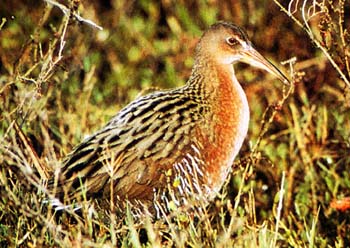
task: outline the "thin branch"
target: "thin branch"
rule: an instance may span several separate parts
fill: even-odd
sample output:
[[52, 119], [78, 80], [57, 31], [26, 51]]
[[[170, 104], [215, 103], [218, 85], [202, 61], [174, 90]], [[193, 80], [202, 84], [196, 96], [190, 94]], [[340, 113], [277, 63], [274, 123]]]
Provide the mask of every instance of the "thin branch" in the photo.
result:
[[69, 17], [64, 18], [66, 19], [63, 24], [63, 28], [60, 37], [60, 41], [59, 50], [57, 56], [58, 57], [54, 59], [52, 58], [53, 54], [53, 50], [52, 48], [52, 53], [48, 53], [48, 57], [46, 58], [44, 62], [40, 73], [38, 77], [39, 86], [40, 85], [42, 81], [43, 82], [47, 81], [51, 75], [52, 72], [56, 65], [60, 62], [63, 57], [62, 53], [66, 43], [65, 38], [68, 25], [69, 21]]
[[76, 13], [74, 12], [72, 13], [71, 10], [62, 4], [59, 3], [53, 0], [42, 0], [49, 4], [59, 8], [64, 14], [65, 15], [68, 17], [72, 14], [77, 20], [81, 22], [83, 22], [91, 26], [100, 30], [103, 30], [103, 28], [94, 22], [88, 19], [86, 19], [82, 17]]
[[[293, 15], [296, 12], [290, 12], [290, 3], [289, 6], [289, 10], [288, 10], [277, 0], [272, 0], [276, 3], [275, 4], [279, 6], [281, 10], [285, 13], [300, 27], [308, 34], [311, 40], [316, 46], [316, 47], [320, 49], [327, 58], [328, 60], [336, 70], [339, 74], [342, 79], [349, 88], [350, 88], [350, 81], [342, 71], [338, 65], [333, 59], [331, 55], [328, 52], [327, 48], [321, 45], [320, 41], [315, 37], [313, 32], [309, 25], [308, 24], [308, 19], [305, 13], [306, 4], [307, 0], [303, 1], [302, 9], [302, 13], [304, 25]], [[322, 6], [324, 5], [320, 4], [318, 5]], [[294, 8], [297, 9], [297, 6]], [[324, 10], [320, 10], [321, 12]]]

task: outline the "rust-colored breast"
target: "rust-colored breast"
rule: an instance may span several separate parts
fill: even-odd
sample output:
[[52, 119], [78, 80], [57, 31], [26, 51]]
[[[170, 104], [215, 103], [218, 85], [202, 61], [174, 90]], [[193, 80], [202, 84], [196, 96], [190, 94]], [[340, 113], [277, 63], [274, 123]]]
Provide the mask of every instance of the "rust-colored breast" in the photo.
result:
[[212, 190], [213, 195], [219, 190], [226, 179], [229, 171], [238, 152], [241, 147], [248, 130], [249, 120], [249, 109], [246, 97], [244, 92], [234, 75], [232, 67], [219, 73], [219, 82], [215, 102], [213, 102], [213, 107], [212, 116], [208, 127], [201, 130], [199, 136], [203, 145], [203, 151], [206, 167], [205, 169], [207, 177], [205, 182]]

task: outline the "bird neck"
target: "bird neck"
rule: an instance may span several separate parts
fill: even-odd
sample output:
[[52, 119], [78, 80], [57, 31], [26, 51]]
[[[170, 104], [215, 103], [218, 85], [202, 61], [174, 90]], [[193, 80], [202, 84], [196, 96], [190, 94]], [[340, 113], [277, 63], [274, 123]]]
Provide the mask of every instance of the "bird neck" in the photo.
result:
[[190, 79], [188, 83], [188, 87], [196, 90], [199, 94], [202, 100], [210, 105], [210, 110], [207, 116], [200, 135], [202, 138], [202, 144], [205, 149], [205, 161], [209, 161], [206, 168], [210, 176], [207, 179], [207, 184], [218, 190], [223, 186], [219, 183], [224, 181], [243, 142], [248, 131], [249, 119], [249, 108], [246, 96], [240, 84], [236, 79], [233, 66], [229, 64], [219, 64], [212, 61], [203, 59], [199, 62], [197, 62], [193, 69]]
[[245, 95], [242, 88], [236, 78], [232, 64], [224, 64], [216, 62], [216, 61], [205, 56], [197, 56], [195, 62], [191, 75], [187, 83], [186, 88], [191, 91], [195, 91], [196, 95], [200, 96], [203, 100], [207, 101], [211, 104], [219, 102], [223, 98], [228, 98], [236, 96], [238, 93], [238, 98], [231, 98], [230, 101], [234, 102], [235, 100], [240, 101], [240, 100], [245, 101]]
[[217, 91], [217, 88], [220, 83], [218, 77], [220, 73], [217, 66], [211, 61], [205, 58], [200, 58], [202, 59], [197, 58], [190, 77], [187, 83], [187, 88], [191, 91], [195, 91], [196, 95], [206, 100], [214, 99]]

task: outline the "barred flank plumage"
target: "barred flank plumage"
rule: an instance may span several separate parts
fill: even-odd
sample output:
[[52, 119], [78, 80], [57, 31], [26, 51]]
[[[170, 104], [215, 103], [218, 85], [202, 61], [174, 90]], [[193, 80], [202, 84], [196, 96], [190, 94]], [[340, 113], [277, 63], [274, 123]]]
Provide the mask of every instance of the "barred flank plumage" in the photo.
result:
[[[101, 130], [84, 141], [72, 151], [65, 160], [60, 180], [66, 185], [70, 183], [72, 188], [77, 189], [82, 183], [86, 183], [90, 194], [106, 191], [107, 192], [109, 188], [107, 184], [112, 176], [116, 183], [116, 192], [131, 198], [135, 197], [137, 193], [131, 194], [132, 183], [152, 187], [157, 186], [159, 181], [154, 182], [154, 178], [160, 179], [164, 172], [171, 168], [171, 165], [182, 160], [191, 145], [190, 137], [194, 136], [195, 128], [204, 118], [207, 112], [203, 106], [204, 102], [196, 97], [195, 94], [186, 94], [182, 88], [176, 90], [160, 92], [142, 97], [128, 105]], [[149, 194], [137, 198], [150, 198]], [[155, 170], [151, 168], [158, 164]]]
[[267, 70], [285, 81], [285, 78], [277, 69], [253, 49], [245, 33], [233, 24], [221, 22], [212, 26], [202, 37], [197, 46], [195, 61], [191, 76], [186, 85], [176, 89], [157, 92], [138, 98], [123, 109], [103, 128], [86, 139], [71, 152], [64, 161], [55, 190], [60, 199], [67, 195], [68, 200], [76, 198], [83, 189], [87, 196], [97, 196], [109, 199], [112, 194], [115, 199], [132, 199], [144, 201], [152, 201], [157, 192], [166, 188], [167, 174], [180, 181], [175, 186], [180, 195], [185, 195], [191, 191], [209, 199], [213, 198], [222, 185], [227, 176], [231, 165], [241, 146], [248, 129], [249, 111], [246, 97], [235, 76], [232, 64], [240, 59]]

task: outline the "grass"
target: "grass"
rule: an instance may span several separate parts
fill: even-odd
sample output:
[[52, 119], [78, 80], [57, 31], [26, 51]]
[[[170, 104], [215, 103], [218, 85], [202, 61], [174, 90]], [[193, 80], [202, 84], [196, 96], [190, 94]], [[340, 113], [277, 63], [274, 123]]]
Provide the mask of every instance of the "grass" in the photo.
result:
[[[212, 247], [346, 247], [350, 245], [350, 221], [345, 199], [350, 195], [350, 112], [349, 25], [347, 21], [349, 1], [313, 1], [314, 5], [308, 2], [292, 1], [282, 4], [277, 1], [199, 1], [177, 3], [150, 1], [106, 1], [102, 3], [83, 1], [62, 1], [63, 5], [82, 17], [103, 27], [103, 29], [64, 15], [59, 7], [51, 7], [43, 1], [0, 3], [0, 151], [0, 245], [28, 247], [46, 246], [115, 247]], [[244, 65], [236, 65], [237, 75], [247, 94], [251, 110], [251, 118], [249, 134], [222, 192], [209, 206], [193, 210], [192, 215], [182, 209], [173, 209], [171, 214], [158, 219], [135, 218], [131, 210], [121, 213], [111, 207], [103, 210], [96, 204], [82, 208], [80, 216], [74, 213], [56, 214], [48, 204], [43, 204], [46, 192], [44, 179], [53, 174], [63, 157], [86, 136], [101, 127], [123, 106], [139, 94], [153, 89], [174, 87], [184, 84], [189, 75], [193, 61], [193, 50], [200, 34], [212, 23], [221, 19], [230, 20], [244, 27], [259, 51], [288, 73], [293, 80], [292, 88], [285, 86], [265, 73]], [[343, 209], [334, 201], [343, 202]], [[283, 66], [278, 62], [288, 60]]]

